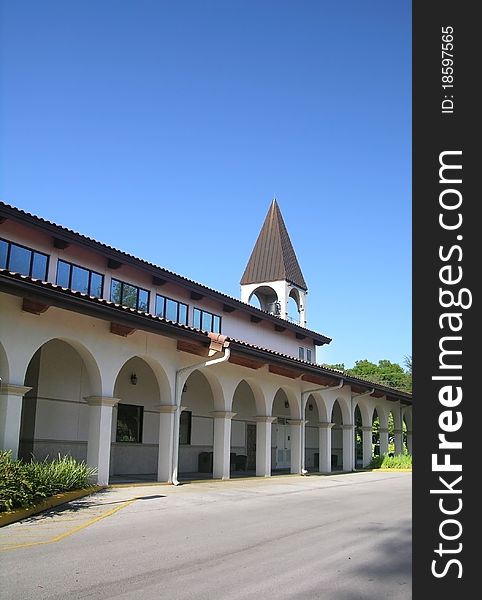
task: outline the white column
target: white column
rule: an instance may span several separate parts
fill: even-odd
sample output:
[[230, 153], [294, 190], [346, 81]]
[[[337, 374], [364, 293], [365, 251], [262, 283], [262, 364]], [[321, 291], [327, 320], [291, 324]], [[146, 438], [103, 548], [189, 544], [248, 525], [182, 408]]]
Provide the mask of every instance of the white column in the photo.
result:
[[343, 436], [343, 471], [352, 471], [354, 464], [354, 428], [353, 424], [342, 424]]
[[412, 438], [412, 431], [407, 430], [407, 445], [408, 453], [411, 455], [413, 455]]
[[362, 426], [363, 450], [363, 456], [362, 467], [369, 467], [372, 459], [372, 426]]
[[332, 446], [331, 439], [331, 430], [335, 423], [325, 422], [319, 422], [319, 473], [331, 473], [331, 450]]
[[254, 418], [257, 423], [256, 432], [256, 476], [263, 477], [271, 477], [271, 442], [272, 424], [276, 419], [276, 417], [266, 416], [258, 416]]
[[172, 439], [174, 427], [173, 427], [176, 409], [176, 405], [161, 405], [156, 408], [160, 414], [160, 418], [158, 458], [158, 465], [157, 480], [162, 481], [171, 482], [172, 478], [172, 467], [173, 441]]
[[33, 388], [29, 387], [2, 383], [0, 389], [0, 450], [12, 450], [12, 458], [17, 459], [18, 453], [20, 434], [22, 403], [23, 396]]
[[305, 424], [306, 420], [291, 419], [287, 421], [290, 425], [290, 432], [291, 442], [290, 446], [291, 450], [291, 463], [290, 472], [293, 474], [301, 474], [302, 464], [302, 453], [304, 452], [304, 448], [302, 448], [303, 434], [302, 430]]
[[97, 467], [97, 483], [100, 485], [107, 485], [109, 481], [109, 475], [111, 444], [112, 418], [113, 407], [121, 400], [117, 398], [98, 396], [91, 396], [85, 398], [89, 406], [89, 422], [87, 456], [87, 465]]
[[230, 461], [231, 439], [231, 419], [237, 414], [233, 412], [223, 411], [215, 411], [210, 413], [214, 416], [214, 433], [213, 456], [213, 479], [230, 479]]
[[381, 428], [379, 429], [380, 441], [380, 456], [382, 456], [386, 454], [388, 454], [388, 429], [386, 428]]
[[394, 432], [394, 454], [396, 455], [403, 454], [402, 432], [402, 430], [400, 429], [395, 429]]

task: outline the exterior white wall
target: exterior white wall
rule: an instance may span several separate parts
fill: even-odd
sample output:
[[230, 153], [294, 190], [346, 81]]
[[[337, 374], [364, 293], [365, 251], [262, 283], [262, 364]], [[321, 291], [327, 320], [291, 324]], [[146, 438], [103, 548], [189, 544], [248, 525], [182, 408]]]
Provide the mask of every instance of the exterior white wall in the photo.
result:
[[[80, 459], [86, 459], [89, 436], [89, 417], [92, 407], [87, 405], [85, 398], [94, 396], [112, 400], [112, 430], [111, 473], [156, 473], [159, 453], [159, 405], [171, 406], [174, 402], [173, 396], [175, 373], [181, 367], [199, 362], [199, 357], [177, 351], [176, 340], [138, 330], [125, 338], [110, 333], [109, 322], [53, 307], [39, 316], [22, 311], [22, 299], [0, 292], [0, 344], [1, 348], [0, 375], [5, 383], [20, 386], [33, 386], [26, 379], [29, 363], [31, 379], [40, 383], [23, 400], [24, 404], [35, 403], [35, 427], [33, 450], [38, 458], [68, 453]], [[205, 370], [206, 376], [196, 370], [186, 381], [186, 391], [182, 396], [182, 405], [193, 412], [191, 445], [180, 447], [179, 472], [197, 472], [199, 452], [213, 450], [213, 410], [227, 410], [236, 413], [231, 424], [231, 451], [244, 454], [246, 423], [260, 423], [258, 416], [272, 431], [272, 437], [265, 436], [271, 450], [271, 463], [274, 468], [277, 447], [276, 424], [266, 420], [275, 417], [286, 420], [301, 419], [301, 389], [309, 389], [312, 385], [270, 373], [266, 367], [256, 370], [227, 363]], [[341, 390], [313, 395], [316, 405], [313, 411], [306, 410], [305, 447], [313, 453], [317, 452], [316, 435], [317, 421], [329, 422], [334, 401], [338, 399], [341, 411], [337, 404], [332, 419], [340, 425], [352, 423], [349, 412], [351, 389], [346, 385]], [[115, 398], [121, 403], [144, 405], [143, 444], [115, 443], [116, 419]], [[399, 410], [398, 405], [381, 398], [360, 401], [365, 416], [375, 408], [386, 416], [390, 410]], [[333, 450], [336, 454], [343, 447], [343, 431], [334, 427], [331, 433]], [[138, 378], [137, 386], [130, 384], [130, 375], [134, 370]], [[405, 409], [404, 418], [411, 423], [411, 411]], [[161, 447], [169, 447], [168, 439]]]
[[[0, 236], [12, 241], [43, 252], [50, 255], [48, 281], [56, 283], [57, 259], [61, 259], [95, 271], [104, 275], [104, 298], [110, 301], [110, 289], [112, 277], [146, 289], [150, 292], [150, 300], [149, 311], [155, 315], [155, 302], [157, 293], [188, 304], [189, 325], [193, 326], [193, 311], [195, 307], [209, 311], [222, 317], [222, 333], [230, 337], [292, 356], [298, 358], [298, 346], [311, 349], [313, 353], [312, 361], [315, 361], [315, 345], [307, 339], [297, 340], [293, 331], [278, 332], [274, 330], [274, 324], [270, 322], [252, 323], [248, 314], [239, 309], [231, 313], [223, 312], [221, 301], [211, 299], [207, 294], [202, 300], [192, 300], [189, 296], [189, 291], [184, 287], [171, 282], [158, 286], [153, 285], [151, 274], [125, 263], [118, 269], [108, 269], [106, 258], [84, 247], [73, 244], [65, 249], [53, 248], [52, 237], [9, 220], [2, 225]], [[284, 300], [286, 319], [289, 288], [285, 282], [272, 282], [283, 296]]]

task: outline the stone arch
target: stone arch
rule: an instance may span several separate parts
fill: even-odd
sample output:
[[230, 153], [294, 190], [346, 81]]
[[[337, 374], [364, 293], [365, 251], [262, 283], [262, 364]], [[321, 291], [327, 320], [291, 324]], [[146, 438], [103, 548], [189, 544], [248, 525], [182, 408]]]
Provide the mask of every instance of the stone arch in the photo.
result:
[[102, 395], [102, 376], [97, 359], [87, 346], [75, 339], [60, 336], [46, 339], [34, 349], [27, 364], [26, 371], [32, 360], [37, 353], [42, 351], [49, 343], [58, 341], [66, 344], [74, 349], [81, 357], [86, 367], [91, 386], [90, 391], [91, 395]]
[[360, 404], [357, 402], [354, 407], [353, 417], [354, 431], [354, 452], [355, 468], [363, 465], [363, 416], [362, 411], [360, 408]]
[[290, 319], [296, 322], [299, 322], [301, 318], [301, 299], [299, 291], [295, 288], [291, 288], [288, 297], [288, 315]]
[[[156, 380], [159, 390], [159, 404], [165, 405], [174, 404], [174, 397], [173, 388], [166, 372], [160, 363], [149, 355], [141, 354], [132, 354], [131, 356], [125, 357], [123, 363], [116, 366], [116, 372], [114, 380], [113, 393], [116, 398], [115, 386], [120, 372], [124, 368], [127, 363], [133, 359], [139, 360], [148, 365]], [[140, 373], [136, 373], [140, 381]], [[135, 370], [135, 363], [134, 365], [134, 372]]]
[[319, 453], [320, 449], [319, 444], [319, 424], [321, 420], [318, 409], [318, 404], [313, 393], [307, 397], [304, 409], [305, 430], [304, 439], [304, 465], [307, 470], [318, 470], [320, 462], [319, 463], [320, 458]]
[[326, 423], [330, 422], [331, 416], [331, 411], [332, 405], [329, 406], [325, 399], [320, 392], [313, 392], [311, 395], [314, 399], [316, 403], [320, 422], [324, 422]]
[[281, 314], [281, 306], [277, 313], [279, 302], [279, 298], [277, 293], [274, 288], [268, 285], [261, 285], [252, 291], [249, 297], [248, 303], [250, 303], [254, 295], [257, 298], [260, 305], [261, 310], [274, 314]]
[[[205, 472], [212, 472], [213, 466], [214, 436], [214, 425], [213, 412], [227, 410], [223, 390], [218, 378], [207, 368], [205, 369], [196, 369], [186, 378], [181, 397], [181, 405], [183, 409], [180, 426], [179, 469], [179, 474], [196, 473], [201, 469]], [[202, 463], [200, 453], [207, 462]], [[230, 405], [233, 398], [227, 399]]]
[[257, 405], [256, 395], [251, 386], [244, 378], [238, 384], [234, 390], [231, 410], [235, 414], [231, 422], [231, 432], [230, 449], [234, 464], [232, 465], [235, 471], [252, 471], [256, 469], [256, 415], [261, 414]]
[[380, 428], [387, 429], [388, 427], [388, 418], [389, 410], [382, 404], [378, 403], [375, 405], [375, 409], [377, 413], [379, 420], [380, 424]]
[[412, 431], [412, 409], [411, 407], [408, 407], [404, 408], [402, 416], [405, 423], [408, 431]]
[[331, 406], [330, 420], [333, 424], [331, 431], [331, 437], [332, 469], [335, 470], [343, 469], [343, 460], [345, 452], [345, 443], [343, 432], [343, 425], [349, 423], [349, 412], [342, 410], [345, 404], [342, 398], [335, 398]]
[[266, 416], [271, 414], [270, 410], [268, 406], [267, 398], [265, 393], [257, 381], [253, 378], [249, 377], [245, 377], [242, 381], [244, 381], [248, 384], [255, 399], [256, 413], [257, 416]]
[[336, 403], [341, 411], [341, 424], [351, 424], [352, 420], [351, 411], [350, 401], [345, 398], [341, 396], [336, 396], [328, 407], [330, 416], [334, 415], [333, 414], [333, 410]]
[[[247, 380], [243, 378], [239, 382], [236, 387], [233, 394], [230, 410], [238, 414], [239, 415], [241, 409], [244, 417], [253, 417], [263, 414], [264, 404], [261, 390], [258, 386], [254, 386]], [[246, 401], [247, 406], [242, 406], [243, 401]]]
[[161, 396], [157, 377], [149, 362], [138, 356], [132, 356], [126, 360], [118, 372], [115, 380], [113, 393], [115, 397], [129, 404], [136, 404], [140, 403], [144, 406], [148, 406], [152, 408], [157, 407], [161, 402]]
[[90, 381], [91, 387], [90, 391], [92, 395], [102, 395], [102, 376], [96, 356], [87, 346], [75, 339], [62, 336], [46, 338], [35, 347], [29, 349], [28, 359], [25, 365], [24, 382], [28, 367], [36, 354], [42, 351], [49, 343], [61, 342], [66, 344], [74, 349], [79, 355], [84, 363]]
[[391, 407], [388, 410], [388, 414], [392, 415], [393, 424], [393, 428], [396, 430], [400, 430], [402, 426], [401, 412], [399, 407], [398, 404]]
[[[297, 394], [290, 388], [286, 386], [280, 386], [277, 390], [271, 401], [270, 412], [271, 415], [276, 416], [285, 417], [289, 419], [301, 419], [301, 413], [300, 402]], [[276, 408], [277, 414], [275, 411]]]
[[19, 456], [28, 459], [33, 455], [39, 460], [60, 454], [69, 454], [79, 460], [86, 460], [89, 416], [87, 397], [101, 394], [102, 386], [100, 369], [94, 356], [82, 343], [67, 338], [55, 337], [44, 341], [35, 351], [31, 348], [32, 354], [25, 368], [24, 385], [32, 389], [23, 397], [20, 430]]
[[220, 382], [217, 376], [213, 373], [212, 369], [207, 368], [205, 369], [199, 370], [205, 378], [209, 384], [213, 397], [213, 403], [215, 411], [223, 411], [228, 410], [228, 408], [231, 403], [231, 398], [226, 398], [224, 392], [223, 387]]
[[277, 390], [272, 400], [271, 407], [271, 415], [277, 418], [272, 427], [272, 445], [275, 449], [272, 465], [272, 471], [278, 471], [292, 467], [292, 455], [300, 450], [292, 445], [297, 442], [292, 439], [292, 422], [301, 420], [300, 409], [300, 405], [295, 393], [289, 388], [281, 385]]
[[402, 446], [410, 455], [412, 452], [412, 408], [407, 406], [403, 408], [402, 413]]
[[10, 382], [10, 371], [8, 357], [2, 343], [0, 341], [0, 373], [1, 383], [5, 384]]
[[372, 426], [372, 419], [373, 407], [367, 406], [369, 405], [362, 400], [356, 400], [354, 403], [354, 412], [357, 408], [359, 409], [362, 421], [362, 426]]
[[113, 388], [114, 397], [120, 400], [113, 409], [112, 416], [111, 468], [113, 475], [155, 475], [157, 467], [160, 426], [158, 408], [161, 403], [161, 392], [157, 375], [152, 367], [153, 361], [148, 361], [138, 355], [128, 357], [118, 371]]

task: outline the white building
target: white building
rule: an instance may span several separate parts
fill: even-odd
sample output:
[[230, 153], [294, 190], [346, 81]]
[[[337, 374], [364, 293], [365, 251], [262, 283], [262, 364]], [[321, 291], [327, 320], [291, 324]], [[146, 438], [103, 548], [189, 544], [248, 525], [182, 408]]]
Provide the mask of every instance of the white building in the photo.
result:
[[[214, 478], [229, 478], [232, 472], [247, 471], [263, 477], [284, 469], [297, 474], [305, 469], [328, 473], [334, 468], [347, 471], [369, 464], [372, 456], [372, 426], [375, 413], [380, 419], [380, 453], [388, 451], [390, 412], [393, 416], [395, 453], [403, 450], [402, 428], [405, 424], [405, 441], [411, 453], [412, 395], [352, 377], [315, 364], [315, 348], [332, 340], [307, 328], [307, 287], [277, 204], [273, 201], [241, 281], [241, 301], [7, 204], [0, 203], [0, 448], [12, 450], [14, 456], [42, 458], [67, 453], [98, 468], [98, 482], [106, 485], [111, 477], [140, 478], [174, 482], [181, 476], [212, 472]], [[289, 315], [289, 302], [296, 306], [297, 320]], [[257, 297], [260, 309], [248, 303]], [[362, 444], [357, 447], [355, 433], [361, 436]]]

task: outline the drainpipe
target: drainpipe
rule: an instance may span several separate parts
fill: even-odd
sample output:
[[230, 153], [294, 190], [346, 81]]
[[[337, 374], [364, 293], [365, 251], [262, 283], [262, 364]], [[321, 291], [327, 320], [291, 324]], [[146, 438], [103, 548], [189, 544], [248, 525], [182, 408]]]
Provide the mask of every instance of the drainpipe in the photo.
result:
[[355, 427], [354, 405], [353, 398], [358, 398], [366, 396], [371, 396], [374, 392], [376, 388], [372, 388], [371, 390], [364, 392], [352, 395], [351, 398], [351, 414], [354, 427], [353, 435], [352, 439], [353, 447], [353, 466], [352, 471], [355, 472], [356, 462], [356, 447], [354, 439]]
[[[310, 394], [314, 392], [323, 391], [330, 391], [334, 390], [339, 389], [344, 385], [344, 380], [345, 379], [341, 378], [340, 383], [334, 386], [328, 387], [320, 387], [309, 390], [303, 391], [301, 394], [301, 398], [302, 420], [304, 420], [305, 412], [305, 403]], [[305, 428], [303, 425], [301, 436], [302, 449], [301, 456], [301, 474], [304, 475], [308, 472], [305, 468]]]
[[221, 363], [227, 361], [230, 356], [229, 342], [226, 341], [226, 336], [220, 334], [208, 333], [210, 340], [209, 353], [209, 357], [224, 350], [223, 356], [184, 367], [176, 371], [175, 382], [175, 404], [176, 408], [173, 429], [173, 446], [171, 470], [171, 483], [174, 485], [179, 485], [178, 476], [179, 438], [181, 407], [181, 399], [182, 391], [181, 380], [182, 376], [188, 375], [195, 370]]

